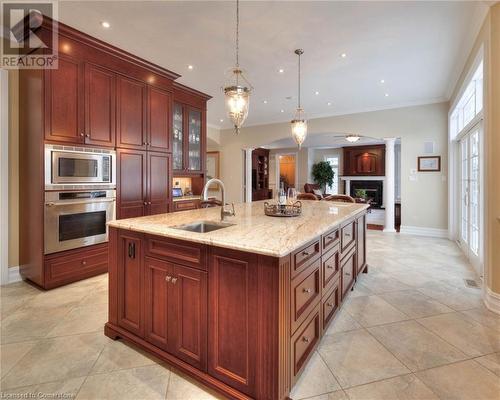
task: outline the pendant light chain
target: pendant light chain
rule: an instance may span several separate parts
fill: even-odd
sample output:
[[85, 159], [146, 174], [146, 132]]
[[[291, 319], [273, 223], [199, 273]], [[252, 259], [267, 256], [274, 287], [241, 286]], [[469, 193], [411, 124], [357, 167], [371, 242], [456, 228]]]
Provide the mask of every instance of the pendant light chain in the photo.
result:
[[298, 56], [298, 108], [301, 108], [301, 54], [299, 51]]
[[239, 0], [237, 0], [236, 3], [237, 3], [236, 12], [236, 67], [239, 68]]

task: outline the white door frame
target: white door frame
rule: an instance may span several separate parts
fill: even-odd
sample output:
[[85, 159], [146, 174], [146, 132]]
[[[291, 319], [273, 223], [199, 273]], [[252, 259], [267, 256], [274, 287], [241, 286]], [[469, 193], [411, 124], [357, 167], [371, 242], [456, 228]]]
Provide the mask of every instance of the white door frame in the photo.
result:
[[281, 153], [281, 152], [275, 154], [275, 160], [276, 164], [275, 173], [276, 190], [278, 191], [280, 188], [280, 156], [289, 155], [293, 155], [295, 158], [295, 188], [298, 192], [298, 152], [285, 152]]
[[0, 152], [0, 186], [1, 190], [0, 199], [0, 253], [1, 253], [0, 260], [0, 284], [3, 285], [9, 283], [9, 268], [8, 264], [9, 256], [9, 76], [8, 71], [2, 69], [0, 72]]

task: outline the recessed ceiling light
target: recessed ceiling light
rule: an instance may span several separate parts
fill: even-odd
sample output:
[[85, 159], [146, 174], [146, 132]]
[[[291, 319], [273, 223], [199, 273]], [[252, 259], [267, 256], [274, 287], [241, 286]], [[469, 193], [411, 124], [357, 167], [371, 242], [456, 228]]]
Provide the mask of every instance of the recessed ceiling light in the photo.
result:
[[188, 65], [188, 69], [191, 70], [193, 70], [194, 66], [193, 68], [193, 65]]
[[319, 91], [315, 91], [315, 95], [319, 95], [320, 94]]
[[221, 124], [223, 122], [225, 121], [222, 119], [220, 119]]
[[385, 93], [385, 97], [389, 97], [389, 94], [387, 93]]
[[384, 78], [383, 80], [382, 78], [380, 81], [381, 84], [384, 84], [385, 82]]
[[284, 69], [282, 68], [281, 68], [277, 71], [280, 73], [284, 73]]
[[110, 28], [110, 23], [106, 21], [102, 21], [101, 24], [102, 27], [105, 28]]
[[263, 103], [266, 104], [269, 102], [266, 100], [264, 100]]
[[341, 56], [342, 58], [346, 58], [347, 56], [347, 54], [346, 53], [342, 53]]
[[333, 104], [330, 102], [328, 102], [327, 105], [330, 106]]
[[282, 113], [284, 113], [284, 110], [282, 109], [279, 111]]

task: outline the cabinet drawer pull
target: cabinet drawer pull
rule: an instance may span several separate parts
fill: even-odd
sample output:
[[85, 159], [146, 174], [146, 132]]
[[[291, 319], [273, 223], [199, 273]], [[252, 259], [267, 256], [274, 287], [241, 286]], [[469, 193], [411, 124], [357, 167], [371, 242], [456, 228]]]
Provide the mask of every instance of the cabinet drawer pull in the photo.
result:
[[327, 263], [327, 268], [330, 269], [334, 269], [334, 267], [332, 265], [328, 264]]
[[302, 252], [303, 257], [304, 256], [309, 256], [311, 253], [305, 250]]
[[326, 239], [330, 240], [334, 240], [335, 238], [335, 237], [330, 235], [326, 237], [328, 238]]
[[167, 282], [170, 282], [172, 278], [171, 276], [166, 276], [165, 279]]
[[312, 291], [312, 289], [308, 288], [303, 288], [303, 292], [306, 293], [311, 293]]
[[331, 308], [333, 307], [333, 304], [329, 302], [325, 304], [327, 305], [327, 306]]
[[344, 275], [349, 276], [351, 276], [351, 273], [347, 272], [345, 272]]
[[347, 237], [351, 237], [351, 234], [349, 233], [345, 233], [343, 234]]
[[306, 343], [309, 343], [310, 341], [311, 340], [307, 337], [303, 336], [302, 341]]
[[174, 278], [176, 277], [172, 278], [172, 283], [175, 284], [176, 284], [178, 278]]

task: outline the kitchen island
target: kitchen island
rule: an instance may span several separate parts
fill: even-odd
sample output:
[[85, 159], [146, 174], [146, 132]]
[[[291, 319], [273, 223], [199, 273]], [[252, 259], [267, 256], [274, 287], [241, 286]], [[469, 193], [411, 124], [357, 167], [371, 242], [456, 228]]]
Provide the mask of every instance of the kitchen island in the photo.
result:
[[[367, 205], [324, 201], [304, 201], [300, 217], [280, 218], [264, 216], [263, 201], [235, 205], [236, 216], [227, 218], [224, 225], [220, 226], [220, 207], [113, 221], [109, 223], [109, 319], [105, 327], [105, 334], [113, 339], [121, 338], [132, 342], [230, 398], [245, 399], [286, 399], [342, 302], [355, 283], [357, 275], [367, 271], [366, 256], [366, 215]], [[195, 231], [202, 220], [210, 232], [200, 233]]]

